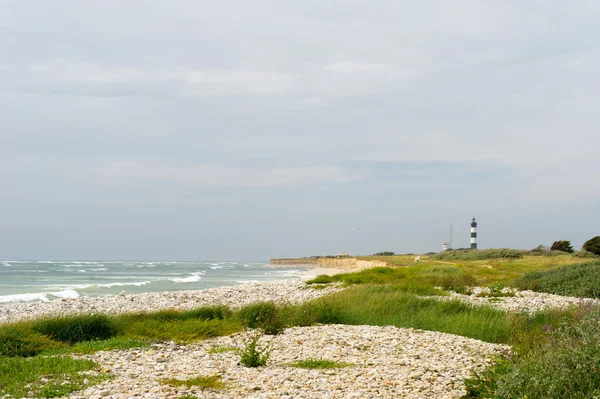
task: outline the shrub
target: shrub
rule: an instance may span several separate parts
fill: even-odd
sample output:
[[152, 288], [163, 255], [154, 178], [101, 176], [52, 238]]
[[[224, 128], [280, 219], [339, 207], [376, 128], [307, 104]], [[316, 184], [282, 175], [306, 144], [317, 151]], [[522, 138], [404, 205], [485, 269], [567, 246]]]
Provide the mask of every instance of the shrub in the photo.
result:
[[372, 255], [373, 256], [393, 256], [396, 254], [393, 252], [379, 252]]
[[478, 260], [501, 259], [519, 259], [523, 257], [524, 252], [520, 250], [508, 249], [487, 249], [483, 250], [457, 250], [447, 251], [431, 256], [431, 260]]
[[590, 307], [580, 307], [574, 315], [573, 319], [563, 323], [556, 327], [545, 325], [545, 338], [525, 352], [519, 353], [507, 359], [502, 359], [494, 366], [472, 379], [466, 381], [467, 395], [463, 398], [489, 398], [516, 399], [529, 398], [560, 399], [564, 398], [579, 399], [589, 399], [596, 398], [600, 392], [600, 342], [598, 338], [600, 331], [600, 311]]
[[35, 356], [44, 351], [61, 348], [65, 345], [55, 341], [45, 335], [32, 331], [24, 326], [16, 325], [6, 325], [0, 329], [0, 356], [17, 357], [30, 357]]
[[552, 251], [560, 251], [569, 253], [573, 253], [574, 251], [572, 246], [569, 240], [558, 240], [553, 243], [550, 249]]
[[587, 241], [583, 244], [583, 250], [590, 252], [598, 256], [600, 256], [600, 236], [596, 236]]
[[238, 312], [238, 317], [248, 328], [260, 328], [267, 334], [272, 335], [276, 335], [282, 332], [285, 328], [285, 324], [280, 313], [274, 303], [270, 302], [262, 302], [246, 306]]
[[72, 344], [85, 341], [96, 340], [102, 340], [114, 337], [119, 333], [116, 323], [106, 315], [96, 314], [94, 315], [66, 316], [39, 320], [33, 323], [32, 329], [38, 333], [46, 335], [52, 339], [66, 343]]
[[588, 251], [584, 250], [579, 250], [581, 251], [575, 251], [572, 255], [572, 256], [580, 258], [590, 258], [588, 259], [600, 258], [600, 256]]
[[566, 266], [544, 272], [539, 272], [529, 273], [514, 282], [519, 289], [529, 289], [535, 291], [569, 296], [595, 298], [600, 298], [600, 261], [583, 263]]

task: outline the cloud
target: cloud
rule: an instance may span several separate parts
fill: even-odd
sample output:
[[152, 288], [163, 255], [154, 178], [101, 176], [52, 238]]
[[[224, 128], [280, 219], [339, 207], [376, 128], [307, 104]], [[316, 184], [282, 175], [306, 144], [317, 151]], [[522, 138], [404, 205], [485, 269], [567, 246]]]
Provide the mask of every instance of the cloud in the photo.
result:
[[229, 167], [217, 164], [199, 164], [174, 166], [156, 163], [129, 161], [116, 161], [104, 166], [93, 170], [90, 177], [94, 180], [106, 185], [158, 183], [173, 183], [186, 186], [203, 187], [265, 187], [286, 186], [290, 187], [324, 183], [346, 183], [364, 180], [369, 176], [367, 171], [355, 171], [335, 165], [323, 165], [299, 167], [281, 167], [267, 168], [245, 167]]

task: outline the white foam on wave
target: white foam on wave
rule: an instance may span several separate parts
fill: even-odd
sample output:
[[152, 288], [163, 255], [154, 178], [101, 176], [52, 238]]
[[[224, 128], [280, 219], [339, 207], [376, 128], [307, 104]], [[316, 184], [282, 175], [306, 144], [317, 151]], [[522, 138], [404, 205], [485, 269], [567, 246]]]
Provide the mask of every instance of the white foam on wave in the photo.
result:
[[106, 271], [109, 269], [105, 268], [94, 268], [90, 269], [90, 271]]
[[0, 296], [0, 303], [23, 302], [37, 301], [41, 301], [48, 302], [49, 300], [45, 293], [27, 293], [25, 294], [18, 294], [6, 295]]
[[236, 282], [241, 284], [252, 283], [258, 283], [261, 281], [255, 280], [236, 280]]
[[2, 261], [0, 262], [3, 266], [7, 267], [11, 267], [12, 266], [9, 261]]
[[170, 278], [169, 280], [176, 283], [186, 283], [197, 282], [201, 280], [201, 276], [206, 273], [202, 272], [196, 272], [187, 277], [182, 277]]
[[78, 269], [80, 270], [77, 270], [77, 272], [86, 273], [86, 270], [82, 269]]
[[61, 291], [57, 292], [50, 292], [49, 294], [55, 297], [60, 298], [79, 298], [80, 294], [76, 291], [71, 289]]
[[121, 282], [106, 284], [99, 284], [96, 286], [103, 288], [107, 288], [125, 286], [144, 286], [148, 284], [151, 284], [151, 281], [142, 281], [142, 282], [122, 283]]

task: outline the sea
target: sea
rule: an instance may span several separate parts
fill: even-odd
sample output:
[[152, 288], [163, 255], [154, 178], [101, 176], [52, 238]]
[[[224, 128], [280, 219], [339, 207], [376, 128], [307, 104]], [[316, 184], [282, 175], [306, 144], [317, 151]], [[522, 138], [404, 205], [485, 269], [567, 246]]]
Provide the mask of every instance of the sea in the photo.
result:
[[49, 301], [61, 298], [75, 298], [86, 296], [114, 295], [124, 291], [128, 294], [169, 291], [196, 290], [254, 282], [274, 281], [291, 278], [297, 273], [308, 268], [277, 268], [260, 261], [118, 261], [57, 261], [51, 260], [21, 261], [7, 260], [0, 262], [0, 303], [35, 301]]

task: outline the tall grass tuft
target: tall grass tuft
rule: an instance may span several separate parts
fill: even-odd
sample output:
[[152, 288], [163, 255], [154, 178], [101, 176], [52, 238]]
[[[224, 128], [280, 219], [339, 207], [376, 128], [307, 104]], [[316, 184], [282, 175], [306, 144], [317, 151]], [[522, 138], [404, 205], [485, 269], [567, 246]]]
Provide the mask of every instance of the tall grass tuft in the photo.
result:
[[55, 340], [70, 344], [93, 340], [101, 340], [115, 337], [119, 332], [117, 325], [110, 317], [100, 314], [94, 314], [90, 315], [66, 316], [42, 319], [34, 322], [31, 327], [33, 331], [43, 334]]
[[281, 312], [275, 304], [271, 302], [262, 302], [248, 305], [239, 310], [237, 317], [243, 324], [249, 328], [260, 328], [267, 334], [272, 335], [276, 335], [282, 332], [285, 328], [286, 324]]
[[24, 323], [14, 324], [5, 325], [0, 328], [0, 356], [15, 357], [28, 357], [35, 356], [47, 350], [59, 349], [65, 346], [64, 344], [53, 340], [47, 336], [33, 331]]

